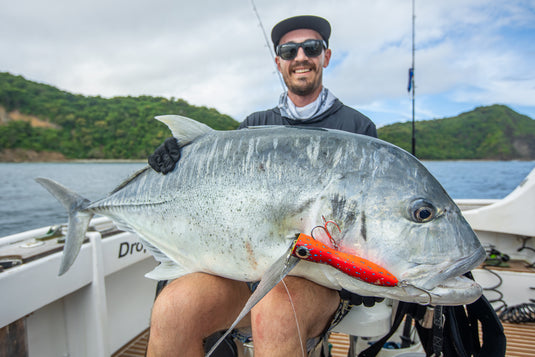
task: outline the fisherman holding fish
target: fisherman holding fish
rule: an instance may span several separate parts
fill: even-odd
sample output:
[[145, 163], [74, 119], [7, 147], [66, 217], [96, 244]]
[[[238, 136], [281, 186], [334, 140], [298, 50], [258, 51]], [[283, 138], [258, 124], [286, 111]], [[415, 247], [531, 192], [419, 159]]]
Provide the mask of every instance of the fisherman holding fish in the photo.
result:
[[[298, 16], [283, 20], [273, 27], [271, 35], [276, 54], [275, 61], [288, 89], [280, 97], [278, 105], [274, 108], [249, 115], [241, 124], [240, 128], [265, 125], [294, 125], [335, 129], [377, 137], [376, 127], [371, 120], [359, 112], [345, 105], [323, 86], [323, 69], [329, 65], [332, 53], [328, 46], [331, 29], [329, 22], [323, 18], [314, 16]], [[254, 285], [202, 273], [191, 273], [170, 282], [161, 292], [155, 302], [152, 313], [148, 356], [203, 356], [203, 339], [218, 331], [229, 327], [251, 295]], [[347, 313], [350, 303], [346, 295], [342, 298], [340, 293], [300, 277], [288, 276], [284, 280], [285, 284], [279, 283], [253, 308], [242, 324], [252, 326], [255, 356], [303, 356], [303, 347], [310, 349], [332, 327]], [[149, 164], [157, 171], [165, 174], [173, 170], [180, 157], [179, 144], [175, 138], [169, 138], [149, 158]], [[354, 294], [352, 302], [362, 301], [362, 297]], [[366, 298], [365, 305], [373, 305], [373, 298]]]
[[[482, 295], [482, 287], [467, 274], [483, 262], [487, 254], [457, 205], [422, 163], [401, 148], [377, 139], [375, 126], [367, 117], [345, 106], [322, 86], [322, 72], [332, 56], [328, 45], [330, 26], [324, 18], [301, 16], [281, 21], [272, 31], [278, 66], [288, 87], [276, 108], [250, 115], [238, 131], [217, 131], [192, 119], [174, 115], [155, 117], [169, 127], [174, 138], [166, 141], [149, 159], [151, 165], [139, 170], [104, 197], [93, 202], [44, 176], [35, 179], [65, 207], [70, 218], [58, 275], [66, 275], [81, 251], [92, 216], [98, 214], [112, 219], [119, 229], [137, 234], [146, 249], [161, 263], [145, 276], [158, 281], [172, 281], [159, 293], [152, 310], [148, 356], [202, 356], [208, 347], [207, 357], [230, 356], [216, 347], [234, 344], [227, 336], [236, 327], [251, 326], [256, 356], [303, 356], [313, 349], [313, 357], [328, 355], [327, 343], [317, 343], [344, 315], [349, 304], [371, 306], [376, 296], [394, 299], [403, 303], [439, 306], [428, 331], [422, 331], [427, 353], [449, 356], [467, 355], [502, 356], [506, 353], [503, 329], [489, 302]], [[474, 353], [456, 353], [479, 345], [476, 319], [483, 325], [483, 346]], [[398, 325], [409, 311], [406, 304], [395, 313]], [[215, 344], [202, 340], [226, 329]], [[380, 339], [371, 349], [383, 347]], [[476, 337], [465, 342], [464, 335]]]

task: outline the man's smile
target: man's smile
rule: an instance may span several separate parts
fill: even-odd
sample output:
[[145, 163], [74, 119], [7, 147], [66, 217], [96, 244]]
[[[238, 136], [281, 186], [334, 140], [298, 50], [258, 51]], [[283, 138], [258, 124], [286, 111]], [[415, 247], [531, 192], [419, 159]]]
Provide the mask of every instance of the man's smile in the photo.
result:
[[301, 74], [311, 72], [311, 69], [309, 68], [299, 68], [301, 69], [296, 69], [295, 68], [294, 73], [299, 74]]
[[291, 71], [290, 72], [297, 75], [305, 75], [314, 71], [315, 71], [315, 67], [316, 68], [314, 64], [307, 61], [302, 61], [304, 62], [296, 63], [291, 67]]

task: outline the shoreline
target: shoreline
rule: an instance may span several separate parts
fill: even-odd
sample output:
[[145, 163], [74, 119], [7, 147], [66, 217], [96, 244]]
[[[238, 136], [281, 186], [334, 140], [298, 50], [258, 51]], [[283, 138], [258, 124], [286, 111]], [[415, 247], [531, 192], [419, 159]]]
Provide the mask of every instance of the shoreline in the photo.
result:
[[63, 161], [61, 162], [70, 163], [148, 163], [147, 159], [68, 159], [70, 160]]
[[16, 148], [18, 149], [0, 149], [0, 163], [140, 163], [147, 162], [147, 159], [119, 159], [121, 158], [113, 159], [70, 159], [65, 157], [62, 153], [50, 151], [38, 151]]
[[[55, 152], [43, 151], [39, 152], [25, 149], [0, 149], [0, 163], [147, 163], [148, 158], [138, 159], [122, 159], [118, 158], [114, 159], [69, 159], [59, 152]], [[535, 161], [535, 158], [531, 159], [521, 158], [503, 160], [497, 159], [439, 159], [418, 159], [419, 161], [432, 162], [443, 162], [447, 161], [456, 162], [507, 162], [512, 161], [527, 162], [531, 162]]]
[[[30, 163], [54, 163], [58, 164], [65, 163], [144, 163], [148, 163], [147, 159], [67, 159], [53, 160], [55, 159], [48, 160], [44, 159], [38, 160], [23, 160], [9, 161], [0, 159], [0, 164], [7, 164]], [[419, 161], [424, 162], [516, 162], [535, 162], [535, 159], [510, 159], [506, 160], [490, 159], [443, 159], [439, 160], [433, 159], [418, 159]]]
[[10, 149], [4, 148], [6, 149], [0, 149], [0, 163], [143, 163], [143, 162], [147, 163], [147, 158], [141, 159], [119, 159], [121, 158], [113, 159], [70, 159], [65, 157], [62, 153], [53, 151], [38, 151], [18, 148]]
[[144, 160], [140, 159], [67, 159], [63, 160], [35, 160], [19, 161], [6, 161], [0, 160], [0, 164], [13, 164], [36, 163], [53, 163], [57, 164], [82, 163], [111, 163], [109, 164], [116, 163], [147, 163], [147, 159]]

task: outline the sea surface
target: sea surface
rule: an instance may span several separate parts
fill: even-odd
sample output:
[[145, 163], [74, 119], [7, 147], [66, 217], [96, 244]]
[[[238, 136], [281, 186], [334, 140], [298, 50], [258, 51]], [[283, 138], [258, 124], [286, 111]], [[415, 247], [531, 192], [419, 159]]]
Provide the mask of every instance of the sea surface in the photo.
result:
[[[47, 191], [34, 181], [34, 177], [46, 177], [57, 181], [74, 191], [91, 200], [99, 199], [114, 189], [117, 185], [136, 171], [144, 167], [145, 163], [0, 163], [0, 237], [17, 233], [27, 230], [67, 222], [67, 215], [64, 209]], [[499, 199], [508, 195], [535, 167], [535, 161], [429, 161], [423, 163], [439, 181], [453, 198], [482, 198]]]

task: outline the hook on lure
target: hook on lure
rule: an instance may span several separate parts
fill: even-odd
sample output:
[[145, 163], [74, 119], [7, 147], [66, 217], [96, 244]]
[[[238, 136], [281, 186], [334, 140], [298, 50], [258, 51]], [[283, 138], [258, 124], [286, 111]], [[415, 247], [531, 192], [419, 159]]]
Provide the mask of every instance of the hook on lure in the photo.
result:
[[319, 229], [325, 232], [330, 241], [333, 246], [334, 249], [338, 250], [338, 245], [329, 230], [329, 224], [331, 224], [335, 226], [341, 234], [341, 229], [337, 223], [331, 220], [327, 221], [323, 215], [322, 216], [322, 217], [324, 224], [323, 226], [319, 225], [315, 226], [311, 231], [311, 236], [316, 240], [318, 239], [314, 236], [314, 232], [318, 229]]

